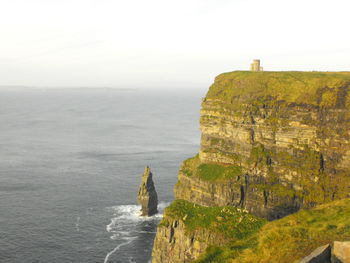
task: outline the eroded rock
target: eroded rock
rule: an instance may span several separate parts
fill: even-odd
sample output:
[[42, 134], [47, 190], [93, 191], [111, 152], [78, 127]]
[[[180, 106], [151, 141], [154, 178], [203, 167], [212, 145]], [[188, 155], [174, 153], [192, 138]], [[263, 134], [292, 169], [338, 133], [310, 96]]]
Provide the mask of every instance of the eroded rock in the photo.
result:
[[144, 172], [142, 176], [141, 184], [139, 190], [137, 200], [138, 198], [138, 202], [141, 206], [141, 215], [144, 216], [151, 216], [157, 213], [158, 199], [154, 184], [150, 167], [146, 166], [148, 167], [145, 167]]
[[344, 242], [335, 241], [333, 247], [333, 255], [332, 262], [337, 263], [350, 263], [350, 241]]
[[316, 249], [309, 255], [300, 261], [299, 263], [331, 263], [331, 247], [328, 243], [327, 245], [320, 247]]

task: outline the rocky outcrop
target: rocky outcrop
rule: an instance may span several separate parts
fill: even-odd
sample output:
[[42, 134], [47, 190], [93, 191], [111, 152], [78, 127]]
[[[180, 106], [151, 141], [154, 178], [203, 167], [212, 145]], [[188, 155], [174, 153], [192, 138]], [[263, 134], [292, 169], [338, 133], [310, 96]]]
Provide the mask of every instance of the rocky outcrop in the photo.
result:
[[248, 237], [267, 222], [266, 220], [258, 218], [241, 209], [234, 207], [205, 207], [182, 200], [176, 200], [166, 209], [163, 218], [158, 227], [157, 234], [154, 243], [152, 258], [152, 263], [167, 263], [190, 262], [197, 258], [207, 250], [208, 246], [225, 246], [233, 241], [243, 237]]
[[166, 263], [185, 262], [189, 262], [197, 258], [200, 254], [204, 253], [209, 244], [210, 233], [203, 231], [193, 233], [189, 236], [185, 234], [185, 226], [183, 220], [176, 220], [170, 219], [166, 224], [162, 224], [158, 226], [157, 234], [154, 243], [152, 254], [152, 263]]
[[316, 249], [309, 255], [299, 262], [300, 263], [350, 263], [350, 242], [348, 241], [346, 242], [334, 241], [331, 247], [331, 243], [324, 246], [320, 247]]
[[157, 213], [158, 200], [157, 193], [155, 189], [151, 171], [149, 167], [147, 166], [144, 170], [142, 177], [141, 185], [140, 186], [137, 199], [139, 203], [141, 206], [141, 215], [144, 216], [151, 216]]
[[331, 247], [328, 243], [328, 245], [323, 246], [316, 249], [309, 255], [299, 262], [300, 263], [331, 263]]
[[350, 241], [344, 242], [335, 241], [333, 245], [333, 249], [332, 262], [337, 263], [350, 263]]

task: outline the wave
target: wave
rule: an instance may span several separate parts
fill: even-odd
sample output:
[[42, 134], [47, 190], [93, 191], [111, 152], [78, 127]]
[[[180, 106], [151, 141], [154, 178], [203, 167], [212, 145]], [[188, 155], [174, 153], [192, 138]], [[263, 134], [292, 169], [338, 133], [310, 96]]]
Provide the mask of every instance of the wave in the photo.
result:
[[106, 229], [109, 233], [118, 223], [122, 222], [130, 224], [131, 223], [139, 222], [144, 221], [148, 221], [158, 219], [158, 220], [162, 218], [165, 207], [169, 206], [170, 202], [160, 202], [158, 205], [158, 213], [152, 216], [148, 217], [141, 216], [141, 211], [140, 213], [141, 206], [139, 205], [122, 205], [110, 207], [108, 209], [112, 210], [115, 217], [111, 219], [111, 223], [107, 225]]
[[122, 247], [127, 245], [134, 241], [137, 238], [125, 238], [127, 241], [120, 244], [111, 251], [108, 253], [107, 254], [104, 260], [104, 263], [107, 263], [109, 259], [110, 256]]
[[[104, 263], [105, 263], [109, 260], [110, 256], [120, 249], [120, 248], [128, 245], [142, 235], [152, 234], [153, 236], [156, 232], [155, 231], [156, 224], [162, 217], [163, 212], [165, 208], [171, 203], [167, 202], [160, 202], [158, 205], [158, 213], [150, 217], [146, 217], [142, 216], [140, 211], [141, 207], [140, 205], [122, 205], [110, 207], [107, 208], [112, 214], [111, 222], [106, 226], [106, 231], [111, 234], [110, 239], [114, 241], [124, 241], [107, 254], [105, 258]], [[140, 228], [139, 225], [145, 225], [145, 223], [153, 225], [153, 227]]]

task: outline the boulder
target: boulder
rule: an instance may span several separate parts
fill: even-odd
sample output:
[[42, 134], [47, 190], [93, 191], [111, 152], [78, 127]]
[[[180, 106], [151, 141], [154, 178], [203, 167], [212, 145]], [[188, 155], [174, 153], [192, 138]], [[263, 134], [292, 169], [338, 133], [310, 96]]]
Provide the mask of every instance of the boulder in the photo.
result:
[[333, 249], [332, 262], [335, 263], [350, 263], [350, 241], [344, 242], [335, 241], [333, 245]]
[[158, 200], [157, 193], [155, 189], [151, 171], [149, 166], [145, 167], [144, 172], [142, 176], [141, 184], [138, 193], [138, 202], [141, 206], [141, 215], [144, 216], [151, 216], [157, 213]]
[[327, 245], [320, 247], [316, 249], [309, 255], [300, 261], [299, 263], [331, 263], [331, 248], [330, 244], [327, 244]]

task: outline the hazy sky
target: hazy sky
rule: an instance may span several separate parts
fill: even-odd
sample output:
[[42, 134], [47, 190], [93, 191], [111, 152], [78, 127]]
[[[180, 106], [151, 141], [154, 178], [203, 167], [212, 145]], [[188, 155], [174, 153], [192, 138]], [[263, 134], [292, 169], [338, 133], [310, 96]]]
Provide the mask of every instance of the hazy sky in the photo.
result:
[[0, 85], [69, 86], [148, 87], [207, 87], [216, 75], [222, 72], [248, 68], [252, 59], [260, 57], [265, 70], [350, 70], [350, 0], [170, 0], [0, 0]]

